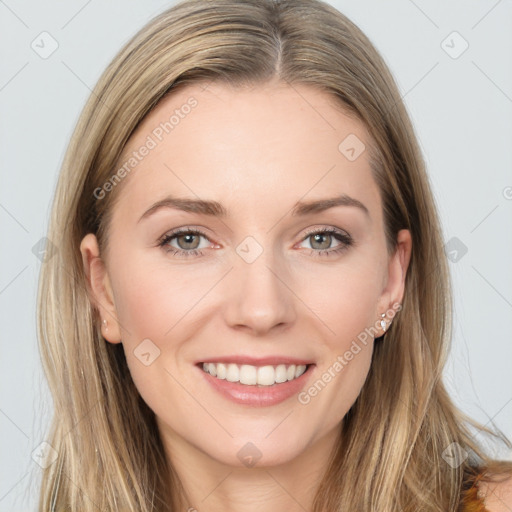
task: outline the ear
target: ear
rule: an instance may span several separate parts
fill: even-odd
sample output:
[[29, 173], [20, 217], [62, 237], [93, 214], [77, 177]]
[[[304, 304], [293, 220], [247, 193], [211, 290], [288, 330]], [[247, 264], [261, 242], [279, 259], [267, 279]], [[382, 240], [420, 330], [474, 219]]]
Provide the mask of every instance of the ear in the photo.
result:
[[403, 229], [398, 232], [397, 239], [397, 245], [395, 253], [390, 258], [388, 265], [387, 283], [380, 297], [378, 315], [392, 309], [396, 311], [396, 305], [402, 303], [405, 287], [405, 283], [406, 275], [410, 260], [412, 251], [412, 238], [409, 230]]
[[[99, 248], [96, 236], [90, 232], [81, 240], [80, 249], [85, 273], [87, 280], [87, 287], [91, 304], [98, 310], [101, 321], [101, 328], [103, 337], [108, 341], [112, 343], [117, 343], [121, 342], [120, 332], [112, 289], [109, 276], [105, 264], [99, 255]], [[107, 325], [102, 321], [107, 320]]]

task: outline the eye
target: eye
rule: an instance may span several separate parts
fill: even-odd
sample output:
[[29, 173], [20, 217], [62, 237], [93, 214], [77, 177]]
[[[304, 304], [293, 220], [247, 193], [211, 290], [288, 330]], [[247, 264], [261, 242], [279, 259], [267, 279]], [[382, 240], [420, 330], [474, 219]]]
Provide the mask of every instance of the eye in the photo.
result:
[[[329, 256], [341, 253], [349, 248], [353, 244], [353, 240], [351, 236], [334, 228], [323, 228], [308, 232], [303, 241], [311, 240], [310, 244], [314, 255], [319, 256], [325, 255]], [[332, 241], [337, 241], [340, 243], [335, 248], [331, 248]]]
[[[204, 253], [199, 249], [200, 238], [208, 239], [204, 233], [197, 229], [181, 228], [169, 233], [168, 233], [161, 238], [158, 244], [161, 247], [167, 252], [177, 256], [182, 256], [186, 257], [193, 256], [200, 256]], [[178, 245], [178, 247], [169, 244], [175, 241]], [[208, 245], [201, 247], [204, 248], [208, 247]]]
[[[166, 252], [181, 257], [202, 256], [204, 251], [200, 250], [210, 246], [207, 244], [200, 247], [200, 239], [203, 238], [209, 241], [205, 233], [197, 229], [185, 228], [180, 228], [164, 235], [159, 241], [158, 246], [163, 248]], [[303, 243], [307, 240], [311, 240], [311, 254], [315, 256], [332, 256], [340, 253], [346, 250], [353, 245], [353, 240], [351, 236], [334, 228], [322, 228], [314, 230], [308, 232], [302, 242]], [[331, 246], [334, 241], [338, 241], [338, 245], [333, 248]], [[177, 245], [172, 245], [174, 241]]]

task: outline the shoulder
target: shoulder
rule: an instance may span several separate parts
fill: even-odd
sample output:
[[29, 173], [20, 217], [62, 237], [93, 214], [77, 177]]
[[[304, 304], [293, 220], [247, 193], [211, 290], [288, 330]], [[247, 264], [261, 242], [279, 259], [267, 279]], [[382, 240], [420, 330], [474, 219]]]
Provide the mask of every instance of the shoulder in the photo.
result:
[[508, 512], [512, 511], [512, 473], [504, 473], [493, 478], [493, 481], [486, 481], [480, 480], [478, 483], [478, 495], [484, 502], [487, 512]]

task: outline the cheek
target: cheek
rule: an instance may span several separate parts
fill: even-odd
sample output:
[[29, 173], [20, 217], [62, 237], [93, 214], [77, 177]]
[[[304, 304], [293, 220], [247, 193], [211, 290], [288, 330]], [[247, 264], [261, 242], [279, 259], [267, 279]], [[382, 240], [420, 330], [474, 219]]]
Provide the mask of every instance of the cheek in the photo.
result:
[[[374, 337], [377, 332], [378, 323], [377, 302], [382, 291], [382, 265], [368, 254], [365, 258], [359, 254], [334, 272], [330, 269], [320, 272], [317, 279], [307, 286], [310, 299], [308, 304], [317, 314], [325, 328], [322, 328], [323, 336], [319, 341], [322, 345], [322, 356], [312, 385], [299, 397], [300, 402], [315, 409], [315, 413], [325, 418], [327, 425], [333, 427], [340, 421], [356, 400], [367, 377], [371, 363]], [[319, 283], [329, 283], [327, 287]]]
[[[366, 380], [371, 364], [373, 349], [373, 337], [368, 335], [358, 337], [360, 331], [349, 326], [344, 334], [328, 347], [321, 362], [315, 370], [315, 374], [309, 386], [298, 395], [298, 401], [309, 411], [312, 416], [323, 418], [322, 429], [327, 431], [339, 424], [357, 399]], [[353, 332], [358, 333], [352, 337]]]
[[132, 263], [127, 262], [115, 274], [115, 296], [116, 310], [122, 331], [123, 343], [135, 344], [146, 338], [157, 340], [162, 343], [172, 339], [172, 330], [182, 322], [187, 323], [186, 315], [191, 311], [208, 289], [210, 282], [197, 273], [185, 271], [177, 266], [173, 268], [160, 262], [156, 263], [150, 259], [134, 258]]
[[162, 332], [169, 329], [172, 318], [169, 318], [169, 311], [173, 310], [172, 297], [157, 280], [153, 280], [147, 275], [142, 276], [135, 273], [127, 273], [125, 277], [120, 276], [119, 282], [123, 283], [116, 289], [120, 292], [116, 296], [116, 311], [120, 327], [123, 344], [133, 346], [141, 342], [144, 338], [157, 339], [162, 338]]
[[371, 363], [373, 348], [373, 343], [371, 340], [366, 344], [357, 342], [346, 351], [338, 355], [335, 362], [329, 366], [329, 375], [334, 374], [332, 381], [331, 398], [326, 400], [326, 405], [330, 406], [332, 410], [339, 412], [335, 415], [331, 415], [331, 421], [333, 427], [342, 420], [356, 401], [367, 378]]
[[191, 320], [201, 309], [200, 300], [211, 286], [212, 279], [199, 272], [185, 272], [177, 266], [172, 268], [164, 262], [141, 258], [134, 257], [119, 259], [124, 263], [116, 267], [112, 275], [112, 281], [115, 292], [116, 311], [120, 327], [123, 347], [132, 378], [142, 397], [153, 410], [157, 409], [162, 397], [183, 399], [179, 386], [171, 379], [176, 367], [175, 360], [180, 358], [183, 349], [193, 334], [197, 324]]
[[126, 267], [119, 275], [119, 296], [116, 295], [116, 308], [121, 330], [122, 343], [127, 363], [133, 382], [146, 404], [157, 414], [161, 414], [169, 405], [185, 401], [180, 388], [173, 379], [174, 367], [172, 360], [179, 353], [181, 344], [180, 338], [175, 333], [181, 325], [180, 320], [186, 313], [181, 295], [183, 290], [177, 292], [170, 278], [167, 284], [160, 274], [139, 268]]
[[319, 269], [314, 279], [303, 285], [302, 295], [309, 297], [307, 303], [325, 326], [323, 330], [326, 334], [323, 339], [331, 351], [342, 353], [349, 348], [351, 341], [359, 336], [369, 341], [368, 330], [376, 334], [374, 329], [378, 320], [377, 304], [382, 292], [382, 265], [369, 256], [354, 254], [336, 269], [330, 268]]

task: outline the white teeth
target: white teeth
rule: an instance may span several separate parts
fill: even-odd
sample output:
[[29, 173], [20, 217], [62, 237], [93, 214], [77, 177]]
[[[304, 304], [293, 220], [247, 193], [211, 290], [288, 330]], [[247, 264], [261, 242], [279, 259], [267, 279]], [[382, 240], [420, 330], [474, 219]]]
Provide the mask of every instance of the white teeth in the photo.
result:
[[248, 385], [256, 385], [258, 381], [258, 372], [256, 367], [249, 365], [243, 365], [240, 367], [239, 378], [240, 383]]
[[259, 367], [244, 364], [240, 366], [232, 363], [228, 364], [218, 363], [203, 363], [203, 370], [215, 377], [232, 382], [239, 382], [246, 385], [252, 385], [269, 386], [278, 383], [282, 383], [300, 377], [306, 370], [306, 365], [286, 365], [282, 364], [275, 366], [268, 365]]
[[236, 364], [229, 364], [227, 368], [226, 379], [226, 380], [231, 382], [235, 382], [239, 381], [239, 375], [240, 373], [238, 368]]
[[216, 377], [220, 379], [225, 379], [226, 377], [226, 367], [224, 364], [220, 363], [216, 365]]
[[286, 365], [282, 364], [276, 367], [276, 372], [275, 370], [276, 375], [275, 379], [277, 383], [280, 383], [288, 381]]
[[216, 365], [212, 363], [208, 363], [208, 368], [207, 370], [211, 375], [216, 376], [217, 374], [217, 372]]

